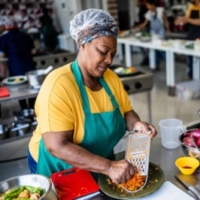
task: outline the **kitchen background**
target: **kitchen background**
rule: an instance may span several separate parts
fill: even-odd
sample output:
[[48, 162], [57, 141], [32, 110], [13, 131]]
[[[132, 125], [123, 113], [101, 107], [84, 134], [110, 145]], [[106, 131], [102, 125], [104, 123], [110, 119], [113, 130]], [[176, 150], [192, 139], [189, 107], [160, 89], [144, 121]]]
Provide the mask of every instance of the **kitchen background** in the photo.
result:
[[[91, 8], [101, 8], [110, 12], [111, 14], [117, 21], [121, 30], [125, 30], [132, 27], [136, 12], [135, 6], [136, 4], [136, 0], [36, 0], [0, 0], [0, 14], [4, 17], [14, 17], [16, 20], [20, 28], [30, 34], [35, 39], [35, 45], [39, 52], [43, 52], [44, 50], [40, 41], [39, 30], [40, 26], [38, 19], [42, 14], [42, 8], [47, 8], [49, 13], [54, 20], [54, 24], [59, 32], [59, 49], [61, 50], [50, 55], [45, 53], [35, 59], [38, 63], [38, 68], [45, 68], [50, 65], [59, 66], [67, 62], [69, 53], [73, 52], [76, 54], [77, 47], [69, 34], [69, 22], [75, 14], [84, 9]], [[186, 123], [199, 119], [198, 109], [199, 109], [199, 99], [186, 100], [170, 96], [167, 93], [165, 73], [166, 73], [164, 63], [162, 63], [161, 70], [154, 74], [154, 84], [151, 92], [152, 102], [152, 122], [159, 132], [159, 127], [158, 123], [160, 119], [170, 117], [179, 119]], [[15, 160], [17, 158], [26, 156], [27, 146], [31, 133], [15, 141], [14, 139], [4, 141], [0, 141], [0, 181], [19, 174], [25, 174], [29, 173], [26, 163], [26, 159], [19, 160]], [[180, 15], [184, 15], [188, 5], [185, 0], [166, 0], [159, 3], [167, 9], [167, 14], [170, 20], [170, 26], [175, 38], [176, 37], [184, 38], [187, 31], [187, 26], [174, 26], [173, 21], [176, 16]], [[131, 94], [130, 99], [133, 106], [136, 111], [144, 121], [148, 121], [148, 114], [146, 92], [142, 92], [137, 94]], [[12, 102], [2, 103], [2, 114], [1, 123], [10, 123], [13, 119], [13, 111], [18, 109], [18, 102]], [[177, 81], [182, 81], [186, 74], [185, 57], [178, 56], [176, 70], [179, 72], [176, 77]], [[142, 55], [137, 52], [133, 52], [133, 62], [134, 66], [139, 67], [143, 70], [149, 71], [148, 66], [141, 67], [139, 64], [142, 59]], [[121, 64], [117, 56], [116, 56], [113, 63]], [[120, 151], [123, 147], [120, 145], [116, 152]], [[14, 159], [13, 162], [3, 162], [10, 159]], [[157, 137], [161, 137], [159, 133]]]

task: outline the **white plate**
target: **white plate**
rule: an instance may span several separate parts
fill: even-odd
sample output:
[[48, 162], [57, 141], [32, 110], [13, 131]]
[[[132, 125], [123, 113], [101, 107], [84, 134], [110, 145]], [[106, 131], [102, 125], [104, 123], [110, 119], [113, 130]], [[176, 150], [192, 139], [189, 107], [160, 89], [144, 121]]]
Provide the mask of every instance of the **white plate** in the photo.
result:
[[[6, 85], [16, 85], [21, 84], [27, 82], [28, 78], [27, 80], [27, 76], [11, 76], [13, 77], [9, 77], [3, 80], [2, 83]], [[19, 80], [22, 79], [24, 80]], [[12, 80], [14, 81], [11, 81]]]

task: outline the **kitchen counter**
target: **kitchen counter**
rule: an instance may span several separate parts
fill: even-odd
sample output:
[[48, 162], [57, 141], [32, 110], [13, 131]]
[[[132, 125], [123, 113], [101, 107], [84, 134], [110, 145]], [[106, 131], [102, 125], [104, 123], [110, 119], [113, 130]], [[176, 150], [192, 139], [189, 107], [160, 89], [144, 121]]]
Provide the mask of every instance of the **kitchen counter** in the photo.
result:
[[[161, 139], [159, 135], [157, 137], [153, 139], [151, 146], [150, 158], [150, 162], [154, 163], [160, 166], [163, 171], [164, 171], [165, 177], [165, 181], [169, 181], [191, 196], [193, 196], [191, 193], [186, 190], [185, 189], [175, 178], [174, 175], [178, 174], [180, 172], [179, 171], [175, 165], [175, 161], [178, 157], [185, 156], [184, 152], [181, 146], [175, 149], [168, 149], [164, 148], [161, 144]], [[198, 175], [200, 170], [197, 170], [195, 174], [190, 176], [195, 182], [197, 188], [200, 188], [200, 183], [199, 178], [200, 180], [200, 175]], [[110, 200], [115, 198], [108, 197], [108, 196], [104, 194], [102, 195], [101, 195], [91, 198], [93, 200]], [[116, 154], [116, 159], [123, 159], [125, 155], [125, 152], [121, 152], [121, 153]], [[199, 181], [199, 186], [198, 184]]]
[[36, 97], [39, 91], [38, 89], [34, 89], [30, 87], [28, 83], [25, 83], [25, 84], [9, 86], [8, 85], [6, 86], [8, 89], [10, 93], [10, 96], [6, 97], [0, 98], [0, 103], [16, 100], [20, 100], [20, 99]]

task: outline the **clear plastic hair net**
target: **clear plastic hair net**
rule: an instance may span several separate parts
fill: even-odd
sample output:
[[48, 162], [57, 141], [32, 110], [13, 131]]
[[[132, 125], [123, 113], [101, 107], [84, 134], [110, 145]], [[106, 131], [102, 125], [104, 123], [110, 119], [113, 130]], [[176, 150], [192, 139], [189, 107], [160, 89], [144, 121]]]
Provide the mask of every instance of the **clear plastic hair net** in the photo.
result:
[[79, 45], [79, 46], [87, 42], [89, 42], [98, 37], [103, 36], [108, 36], [110, 35], [115, 37], [118, 35], [118, 31], [116, 23], [114, 19], [108, 12], [98, 9], [89, 9], [87, 10], [81, 11], [79, 14], [75, 15], [74, 19], [70, 21], [70, 33], [72, 37]]

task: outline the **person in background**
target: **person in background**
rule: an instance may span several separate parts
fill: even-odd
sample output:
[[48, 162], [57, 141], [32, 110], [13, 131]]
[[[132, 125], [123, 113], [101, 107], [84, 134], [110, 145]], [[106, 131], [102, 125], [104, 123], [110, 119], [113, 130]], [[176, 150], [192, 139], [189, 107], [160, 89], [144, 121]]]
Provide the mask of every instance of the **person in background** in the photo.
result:
[[[137, 14], [135, 15], [137, 15], [135, 20], [134, 21], [133, 30], [135, 27], [136, 29], [138, 25], [142, 24], [145, 20], [145, 15], [148, 10], [146, 6], [146, 0], [137, 0], [136, 12]], [[149, 59], [148, 50], [143, 48], [140, 48], [144, 56], [144, 58], [141, 64], [142, 65], [149, 65]], [[149, 32], [149, 22], [144, 29], [141, 31]]]
[[39, 19], [41, 24], [41, 36], [42, 40], [44, 43], [45, 48], [50, 51], [55, 51], [58, 44], [58, 38], [57, 40], [58, 33], [55, 28], [53, 24], [53, 20], [52, 19], [49, 15], [48, 13], [48, 9], [47, 8], [43, 8], [43, 17], [42, 15]]
[[[180, 17], [179, 17], [175, 20], [175, 24], [188, 24], [188, 27], [187, 40], [193, 40], [193, 41], [200, 38], [200, 0], [190, 0], [191, 4], [188, 8], [187, 13], [186, 11], [186, 16]], [[188, 75], [187, 79], [193, 79], [193, 58], [192, 56], [188, 56], [188, 71], [187, 75]]]
[[[29, 35], [19, 30], [12, 19], [7, 19], [5, 20], [1, 19], [1, 26], [0, 26], [2, 30], [7, 32], [2, 33], [0, 37], [0, 54], [2, 57], [6, 57], [8, 59], [7, 64], [3, 62], [1, 68], [9, 70], [8, 71], [8, 76], [12, 76], [25, 75], [26, 72], [37, 69], [34, 62], [32, 56], [35, 52], [34, 45], [32, 40], [29, 36]], [[35, 98], [30, 98], [27, 103], [25, 99], [21, 100], [19, 100], [19, 102], [21, 109], [34, 108]], [[7, 75], [7, 73], [4, 73], [4, 79]]]
[[123, 85], [119, 78], [113, 71], [109, 69], [117, 50], [117, 42], [118, 30], [116, 22], [108, 12], [98, 9], [87, 9], [74, 16], [74, 19], [70, 21], [70, 32], [72, 37], [76, 42], [79, 48], [77, 58], [74, 62], [68, 64], [53, 71], [47, 76], [42, 85], [36, 101], [35, 111], [38, 124], [29, 143], [28, 162], [31, 173], [35, 173], [42, 174], [48, 177], [53, 173], [74, 167], [85, 169], [94, 172], [108, 175], [114, 182], [121, 183], [126, 181], [131, 178], [136, 171], [133, 165], [125, 160], [113, 161], [113, 148], [123, 136], [127, 130], [138, 130], [152, 138], [156, 135], [156, 129], [151, 125], [142, 121], [132, 107], [129, 100], [128, 95], [124, 89]]
[[[157, 7], [157, 3], [156, 0], [147, 0], [146, 4], [148, 11], [145, 15], [145, 21], [141, 24], [136, 27], [136, 30], [139, 31], [141, 30], [148, 25], [149, 22], [150, 24], [150, 31], [152, 38], [155, 36], [159, 38], [159, 39], [163, 39], [167, 36], [170, 36], [170, 32], [169, 25], [166, 15], [163, 8], [161, 7]], [[165, 52], [161, 51], [156, 51], [156, 69], [159, 70], [160, 58], [159, 59], [160, 55], [165, 61], [166, 57]]]

